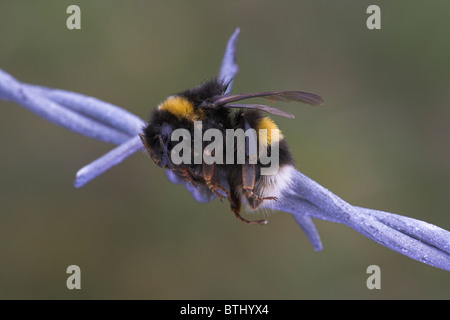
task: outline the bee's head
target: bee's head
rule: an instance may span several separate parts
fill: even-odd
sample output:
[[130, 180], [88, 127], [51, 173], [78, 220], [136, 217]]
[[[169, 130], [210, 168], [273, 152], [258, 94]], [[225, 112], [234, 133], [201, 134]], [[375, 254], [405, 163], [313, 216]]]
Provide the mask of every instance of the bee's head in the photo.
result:
[[163, 168], [172, 168], [172, 162], [170, 158], [170, 148], [171, 136], [173, 129], [171, 125], [165, 122], [159, 122], [151, 121], [148, 126], [144, 130], [144, 134], [140, 134], [140, 137], [147, 151], [154, 162], [159, 166]]
[[177, 95], [173, 95], [164, 100], [153, 112], [147, 127], [145, 127], [141, 136], [142, 141], [146, 149], [155, 163], [159, 166], [165, 168], [173, 168], [174, 164], [169, 157], [173, 146], [171, 139], [172, 133], [176, 128], [183, 127], [187, 127], [191, 126], [193, 121], [201, 119], [203, 113], [195, 109], [193, 103], [184, 96]]

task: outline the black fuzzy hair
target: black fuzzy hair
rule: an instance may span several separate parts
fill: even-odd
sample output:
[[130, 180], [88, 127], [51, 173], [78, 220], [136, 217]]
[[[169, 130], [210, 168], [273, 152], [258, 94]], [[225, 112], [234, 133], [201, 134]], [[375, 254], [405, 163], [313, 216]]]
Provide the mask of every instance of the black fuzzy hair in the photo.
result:
[[228, 86], [228, 85], [221, 82], [216, 78], [214, 78], [209, 80], [205, 81], [198, 86], [192, 89], [189, 89], [179, 93], [178, 95], [185, 97], [194, 104], [194, 107], [198, 107], [203, 101], [209, 101], [212, 97], [224, 94]]

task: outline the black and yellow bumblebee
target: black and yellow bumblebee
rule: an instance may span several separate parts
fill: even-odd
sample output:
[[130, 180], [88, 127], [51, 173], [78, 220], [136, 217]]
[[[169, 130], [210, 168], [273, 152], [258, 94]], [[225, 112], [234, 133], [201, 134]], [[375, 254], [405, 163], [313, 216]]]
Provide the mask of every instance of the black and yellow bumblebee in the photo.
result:
[[[191, 184], [196, 188], [208, 190], [221, 199], [225, 197], [229, 200], [232, 212], [243, 222], [264, 224], [267, 220], [247, 220], [240, 215], [241, 202], [246, 202], [251, 209], [257, 209], [261, 207], [271, 207], [263, 203], [277, 200], [285, 189], [289, 187], [294, 167], [293, 160], [287, 144], [282, 134], [275, 135], [277, 141], [272, 141], [271, 131], [278, 128], [272, 119], [264, 115], [261, 111], [289, 118], [294, 118], [292, 114], [267, 105], [257, 104], [240, 104], [235, 102], [246, 99], [261, 97], [281, 101], [296, 101], [318, 106], [324, 102], [321, 97], [314, 94], [298, 91], [281, 91], [240, 94], [225, 94], [229, 85], [215, 78], [204, 82], [196, 87], [168, 97], [153, 111], [148, 122], [140, 136], [146, 150], [157, 165], [170, 170], [179, 177]], [[208, 164], [204, 161], [196, 164], [193, 160], [187, 164], [174, 164], [170, 156], [175, 143], [171, 138], [173, 130], [181, 128], [189, 131], [194, 137], [194, 123], [201, 121], [203, 133], [212, 128], [220, 130], [226, 138], [226, 129], [253, 129], [257, 132], [264, 129], [263, 134], [257, 135], [258, 143], [266, 147], [270, 154], [272, 144], [277, 143], [279, 155], [277, 173], [270, 175], [261, 175], [261, 169], [266, 165], [259, 160], [251, 162], [249, 158], [248, 146], [245, 145], [245, 163], [237, 163], [227, 164], [223, 161]], [[192, 151], [191, 159], [195, 158]], [[226, 143], [225, 138], [222, 143]]]

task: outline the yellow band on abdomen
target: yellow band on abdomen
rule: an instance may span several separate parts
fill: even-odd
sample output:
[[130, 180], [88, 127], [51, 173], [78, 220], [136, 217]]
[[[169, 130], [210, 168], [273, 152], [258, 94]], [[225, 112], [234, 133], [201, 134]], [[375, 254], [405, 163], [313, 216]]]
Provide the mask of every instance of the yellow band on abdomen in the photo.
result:
[[[283, 139], [283, 136], [281, 132], [278, 127], [273, 120], [268, 117], [263, 117], [260, 121], [257, 126], [258, 134], [259, 139], [262, 144], [267, 146], [273, 142], [279, 141], [279, 140]], [[272, 141], [272, 130], [276, 130], [278, 131], [278, 135], [274, 134], [275, 141]], [[266, 134], [259, 134], [259, 130], [262, 130], [260, 129], [264, 129], [266, 130]]]

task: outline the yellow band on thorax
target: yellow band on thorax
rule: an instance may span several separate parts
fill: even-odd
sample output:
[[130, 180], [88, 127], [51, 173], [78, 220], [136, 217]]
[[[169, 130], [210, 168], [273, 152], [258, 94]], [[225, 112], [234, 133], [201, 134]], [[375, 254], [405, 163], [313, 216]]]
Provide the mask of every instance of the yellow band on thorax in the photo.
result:
[[158, 110], [168, 111], [179, 119], [187, 119], [193, 121], [201, 120], [203, 117], [203, 112], [200, 110], [195, 110], [191, 102], [185, 98], [181, 96], [170, 96], [158, 106]]

